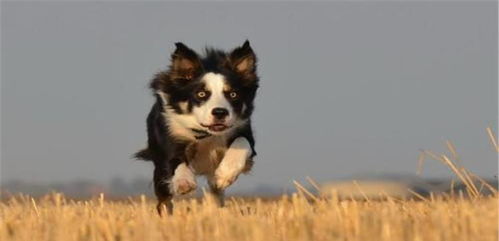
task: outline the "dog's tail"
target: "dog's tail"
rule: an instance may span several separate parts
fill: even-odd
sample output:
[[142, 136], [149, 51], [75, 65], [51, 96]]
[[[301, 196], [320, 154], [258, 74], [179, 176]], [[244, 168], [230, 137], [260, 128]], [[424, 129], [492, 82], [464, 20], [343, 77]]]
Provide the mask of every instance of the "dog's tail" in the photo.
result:
[[134, 158], [139, 160], [152, 161], [154, 156], [152, 152], [151, 152], [149, 148], [145, 148], [137, 152], [133, 155]]

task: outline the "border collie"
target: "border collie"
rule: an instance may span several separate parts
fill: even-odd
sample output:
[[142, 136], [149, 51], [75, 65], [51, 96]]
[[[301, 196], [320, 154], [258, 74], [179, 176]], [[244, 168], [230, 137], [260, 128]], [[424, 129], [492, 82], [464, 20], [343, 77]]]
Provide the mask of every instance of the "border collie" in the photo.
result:
[[155, 192], [158, 200], [157, 209], [160, 215], [164, 205], [171, 214], [173, 206], [171, 200], [173, 196], [186, 194], [196, 189], [196, 175], [206, 176], [210, 190], [215, 196], [221, 206], [223, 206], [224, 190], [234, 182], [240, 174], [250, 171], [253, 164], [252, 158], [256, 155], [254, 148], [255, 142], [253, 137], [250, 118], [254, 108], [253, 102], [258, 88], [259, 79], [256, 72], [256, 57], [247, 39], [243, 45], [228, 52], [206, 47], [205, 55], [201, 56], [182, 43], [176, 43], [176, 48], [171, 57], [171, 63], [167, 70], [157, 73], [150, 83], [151, 88], [156, 100], [147, 118], [148, 146], [134, 155], [138, 159], [152, 161], [155, 167], [153, 180]]

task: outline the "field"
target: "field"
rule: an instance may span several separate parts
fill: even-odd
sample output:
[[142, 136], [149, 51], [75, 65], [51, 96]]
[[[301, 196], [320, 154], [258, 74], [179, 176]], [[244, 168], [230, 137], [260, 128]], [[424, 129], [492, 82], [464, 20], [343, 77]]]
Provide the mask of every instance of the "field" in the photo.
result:
[[[414, 197], [406, 199], [393, 198], [387, 195], [380, 199], [373, 199], [366, 196], [361, 199], [339, 199], [337, 193], [313, 193], [295, 181], [297, 192], [272, 199], [250, 198], [228, 198], [225, 208], [219, 208], [211, 196], [206, 195], [201, 199], [186, 199], [176, 200], [173, 214], [160, 217], [156, 212], [155, 201], [144, 196], [122, 200], [107, 200], [103, 195], [87, 200], [72, 200], [57, 192], [37, 199], [24, 195], [14, 196], [0, 201], [0, 240], [7, 241], [152, 241], [160, 240], [175, 241], [219, 240], [224, 241], [304, 241], [309, 240], [396, 241], [498, 241], [498, 206], [499, 196], [497, 189], [458, 164], [460, 161], [451, 143], [447, 142], [450, 155], [438, 154], [427, 151], [423, 152], [421, 163], [427, 158], [438, 160], [445, 164], [466, 187], [465, 192], [453, 192], [436, 195], [422, 196], [416, 193]], [[495, 150], [499, 151], [496, 139], [488, 129]], [[311, 183], [319, 191], [319, 187], [312, 179]]]
[[202, 200], [178, 200], [173, 215], [161, 217], [157, 215], [153, 201], [142, 197], [137, 200], [117, 201], [106, 201], [104, 197], [83, 201], [66, 200], [61, 194], [52, 194], [37, 201], [24, 195], [1, 203], [0, 240], [9, 241], [45, 240], [56, 241], [110, 240], [122, 241], [127, 240], [147, 241], [152, 240], [183, 240], [187, 241], [202, 240], [284, 240], [288, 241], [297, 240], [411, 240], [494, 241], [498, 239], [498, 199], [497, 195], [475, 199], [453, 198], [436, 198], [424, 200], [398, 200], [389, 198], [383, 201], [371, 201], [338, 200], [333, 198], [312, 200], [301, 194], [295, 194], [268, 201], [256, 200], [231, 199], [225, 208], [218, 208], [209, 197]]

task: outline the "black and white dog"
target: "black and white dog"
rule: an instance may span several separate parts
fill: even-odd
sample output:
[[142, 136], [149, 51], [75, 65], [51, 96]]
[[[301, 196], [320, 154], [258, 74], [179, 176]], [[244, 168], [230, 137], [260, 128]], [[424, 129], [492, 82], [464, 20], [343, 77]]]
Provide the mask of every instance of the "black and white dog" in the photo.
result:
[[195, 175], [205, 175], [211, 191], [223, 206], [223, 191], [234, 182], [240, 174], [248, 172], [253, 164], [252, 158], [256, 155], [250, 119], [254, 107], [253, 103], [258, 87], [259, 79], [256, 72], [256, 56], [247, 40], [243, 45], [229, 52], [207, 48], [205, 56], [202, 57], [182, 43], [176, 43], [176, 48], [171, 57], [171, 63], [168, 69], [155, 75], [149, 86], [157, 99], [147, 118], [148, 146], [135, 154], [135, 158], [152, 161], [155, 167], [153, 181], [158, 203], [157, 208], [160, 213], [164, 204], [170, 213], [172, 209], [172, 196], [189, 193], [197, 187]]

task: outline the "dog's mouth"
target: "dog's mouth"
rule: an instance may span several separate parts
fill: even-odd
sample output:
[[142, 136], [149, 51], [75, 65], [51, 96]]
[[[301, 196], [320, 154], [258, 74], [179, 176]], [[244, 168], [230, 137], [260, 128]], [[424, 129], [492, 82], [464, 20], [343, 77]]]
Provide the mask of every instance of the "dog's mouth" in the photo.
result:
[[202, 126], [209, 129], [210, 131], [215, 132], [221, 132], [231, 127], [224, 124], [218, 123], [215, 124], [207, 125], [201, 124], [201, 126]]

